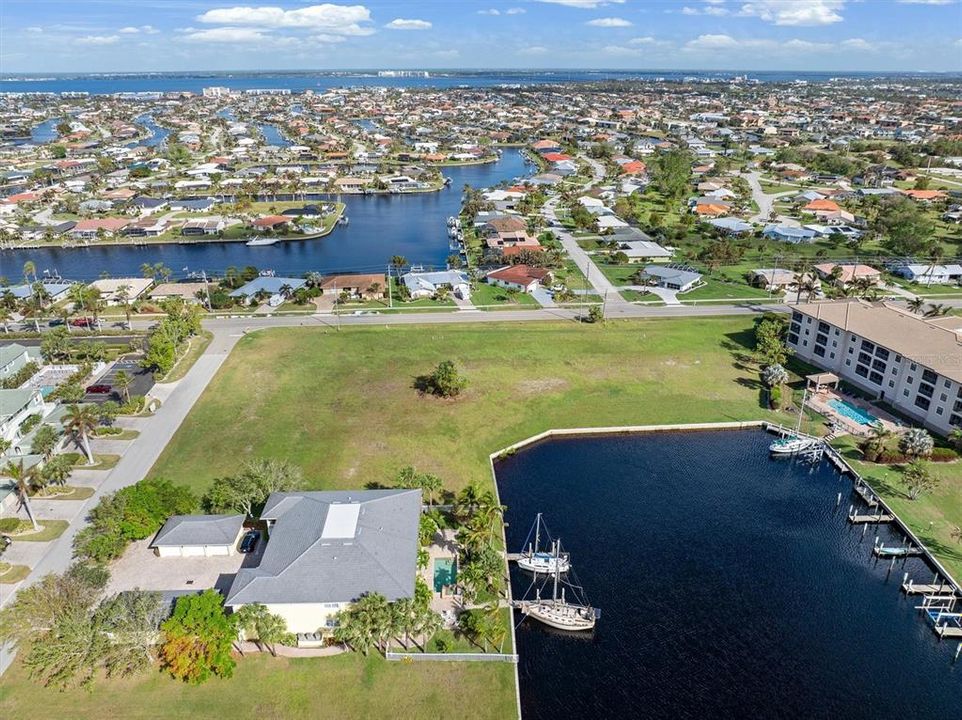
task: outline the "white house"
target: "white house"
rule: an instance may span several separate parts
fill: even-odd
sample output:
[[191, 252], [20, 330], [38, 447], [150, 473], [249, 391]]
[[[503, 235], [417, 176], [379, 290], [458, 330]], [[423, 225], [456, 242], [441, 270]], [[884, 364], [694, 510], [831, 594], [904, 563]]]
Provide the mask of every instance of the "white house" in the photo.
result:
[[945, 265], [913, 264], [908, 264], [894, 270], [894, 273], [913, 282], [925, 285], [959, 283], [962, 279], [962, 265], [957, 264]]
[[33, 415], [38, 415], [42, 418], [49, 414], [53, 409], [55, 405], [45, 403], [39, 388], [24, 388], [22, 389], [0, 389], [0, 439], [9, 441], [13, 443], [15, 454], [23, 454], [23, 448], [16, 448], [16, 442], [22, 437], [21, 426], [27, 418]]
[[236, 611], [247, 604], [260, 603], [285, 620], [289, 631], [298, 634], [328, 633], [336, 626], [338, 613], [366, 593], [381, 593], [389, 601], [413, 597], [417, 571], [418, 533], [421, 510], [421, 490], [361, 490], [324, 492], [282, 492], [270, 494], [260, 518], [267, 522], [269, 538], [258, 566], [240, 568], [226, 596], [225, 605]]

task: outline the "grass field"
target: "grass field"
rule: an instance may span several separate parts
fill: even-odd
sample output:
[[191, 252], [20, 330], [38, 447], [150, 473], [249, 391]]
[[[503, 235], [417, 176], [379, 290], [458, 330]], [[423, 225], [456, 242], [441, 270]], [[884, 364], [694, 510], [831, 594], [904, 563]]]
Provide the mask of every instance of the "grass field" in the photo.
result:
[[[486, 460], [489, 452], [551, 427], [705, 421], [756, 418], [763, 414], [754, 372], [736, 367], [733, 353], [751, 342], [750, 319], [694, 319], [690, 320], [611, 322], [605, 327], [557, 323], [487, 326], [344, 328], [338, 333], [323, 329], [281, 329], [255, 333], [243, 338], [151, 471], [202, 492], [214, 477], [236, 471], [247, 459], [262, 456], [286, 457], [302, 467], [310, 485], [319, 488], [353, 487], [389, 480], [401, 466], [410, 464], [440, 475], [453, 490], [473, 481], [490, 482]], [[454, 401], [419, 396], [412, 386], [416, 375], [430, 371], [439, 361], [451, 358], [461, 366], [470, 383], [463, 397]]]
[[254, 654], [239, 661], [232, 680], [212, 680], [199, 687], [189, 687], [158, 672], [129, 679], [99, 680], [91, 693], [78, 689], [65, 692], [37, 687], [27, 679], [23, 666], [17, 662], [0, 680], [0, 717], [65, 718], [92, 720], [108, 716], [128, 720], [144, 720], [162, 717], [166, 720], [197, 720], [201, 718], [231, 718], [235, 720], [295, 719], [393, 718], [434, 719], [461, 717], [496, 720], [516, 716], [513, 666], [507, 663], [429, 663], [387, 662], [373, 654], [367, 658], [354, 654], [318, 659], [286, 659]]

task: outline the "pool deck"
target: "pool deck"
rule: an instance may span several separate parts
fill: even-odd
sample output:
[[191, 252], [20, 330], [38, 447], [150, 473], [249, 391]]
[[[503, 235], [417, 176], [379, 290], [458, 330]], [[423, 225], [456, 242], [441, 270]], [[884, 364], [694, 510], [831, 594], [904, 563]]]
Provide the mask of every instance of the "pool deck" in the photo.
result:
[[455, 592], [456, 587], [445, 589], [442, 593], [434, 592], [434, 562], [438, 559], [450, 559], [456, 563], [458, 545], [455, 538], [456, 532], [452, 529], [445, 529], [435, 537], [434, 541], [428, 548], [429, 561], [426, 567], [419, 571], [422, 578], [432, 590], [433, 594], [431, 608], [442, 615], [446, 626], [452, 626], [456, 621], [456, 614], [463, 607], [463, 598]]
[[842, 414], [829, 404], [834, 400], [847, 403], [873, 416], [889, 430], [893, 432], [898, 432], [904, 428], [895, 417], [866, 401], [847, 395], [836, 390], [824, 389], [812, 394], [808, 397], [808, 404], [812, 409], [821, 414], [833, 422], [836, 428], [834, 435], [836, 436], [847, 433], [857, 437], [867, 437], [870, 433], [871, 425], [864, 425]]

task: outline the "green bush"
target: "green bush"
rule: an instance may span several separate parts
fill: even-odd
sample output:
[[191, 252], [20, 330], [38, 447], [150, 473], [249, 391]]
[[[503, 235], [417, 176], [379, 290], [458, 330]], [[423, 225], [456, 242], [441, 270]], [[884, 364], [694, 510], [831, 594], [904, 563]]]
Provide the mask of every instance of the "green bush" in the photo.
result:
[[31, 431], [39, 425], [42, 419], [41, 414], [34, 414], [29, 416], [22, 422], [20, 430], [21, 434], [25, 435]]
[[782, 388], [779, 384], [779, 386], [772, 387], [769, 393], [769, 404], [772, 409], [780, 409], [782, 402]]
[[24, 383], [35, 375], [39, 369], [39, 363], [32, 361], [25, 364], [22, 368], [12, 375], [4, 379], [0, 384], [0, 388], [5, 389], [14, 389], [18, 388]]
[[187, 488], [175, 485], [165, 479], [147, 479], [104, 497], [89, 515], [90, 525], [78, 533], [74, 541], [75, 556], [105, 563], [120, 556], [131, 541], [145, 539], [157, 531], [169, 516], [194, 513], [199, 504], [195, 495]]
[[0, 532], [5, 533], [13, 532], [19, 529], [21, 521], [18, 517], [12, 517], [0, 519]]

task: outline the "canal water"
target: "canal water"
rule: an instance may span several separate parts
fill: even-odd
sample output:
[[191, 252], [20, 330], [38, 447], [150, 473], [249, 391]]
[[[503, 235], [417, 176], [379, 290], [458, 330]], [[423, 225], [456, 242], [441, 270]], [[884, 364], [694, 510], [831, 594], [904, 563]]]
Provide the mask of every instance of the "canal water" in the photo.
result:
[[[105, 273], [114, 277], [140, 275], [141, 264], [162, 262], [178, 276], [202, 270], [218, 276], [229, 266], [241, 267], [251, 265], [285, 275], [301, 276], [306, 272], [373, 272], [384, 270], [393, 255], [403, 255], [409, 262], [442, 268], [450, 251], [445, 221], [447, 217], [459, 213], [463, 186], [488, 187], [529, 174], [534, 166], [526, 165], [519, 149], [507, 148], [497, 163], [443, 168], [444, 175], [451, 178], [450, 186], [438, 192], [394, 195], [343, 195], [349, 224], [337, 226], [332, 234], [320, 239], [277, 243], [272, 246], [248, 247], [241, 242], [221, 243], [26, 249], [0, 251], [0, 277], [19, 278], [24, 261], [32, 260], [40, 273], [47, 269], [74, 280], [93, 280]], [[315, 195], [315, 201], [330, 198]]]
[[[931, 581], [931, 572], [920, 558], [897, 563], [889, 576], [889, 562], [876, 563], [871, 555], [875, 530], [854, 528], [846, 520], [851, 484], [824, 462], [818, 467], [767, 457], [768, 436], [758, 430], [561, 439], [539, 444], [496, 464], [501, 500], [506, 506], [508, 548], [520, 550], [537, 512], [542, 512], [553, 535], [560, 537], [591, 603], [603, 611], [594, 632], [584, 635], [558, 632], [526, 619], [517, 629], [522, 716], [527, 720], [574, 718], [915, 718], [962, 718], [962, 662], [952, 665], [955, 643], [940, 643], [898, 586], [906, 569], [916, 580]], [[512, 568], [512, 589], [517, 597], [530, 585], [531, 576]], [[883, 526], [884, 540], [900, 542]], [[841, 508], [836, 509], [836, 493], [844, 494]]]

